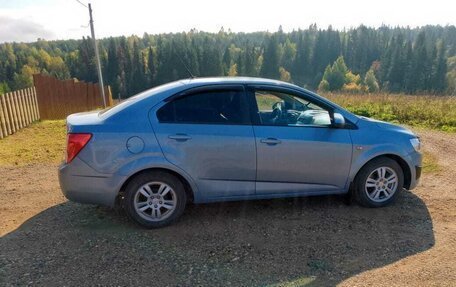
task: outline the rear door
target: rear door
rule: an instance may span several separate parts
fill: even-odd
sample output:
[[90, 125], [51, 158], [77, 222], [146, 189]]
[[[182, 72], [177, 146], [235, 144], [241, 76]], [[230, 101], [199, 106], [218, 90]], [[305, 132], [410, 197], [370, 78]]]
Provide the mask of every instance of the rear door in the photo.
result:
[[254, 113], [254, 132], [256, 136], [257, 152], [257, 182], [256, 187], [258, 195], [291, 193], [306, 194], [344, 191], [346, 187], [348, 174], [350, 169], [352, 152], [352, 143], [348, 129], [339, 129], [331, 127], [330, 111], [320, 103], [314, 102], [303, 94], [273, 87], [253, 87], [249, 90], [250, 98], [256, 107]]
[[243, 85], [227, 85], [198, 88], [173, 97], [151, 113], [151, 119], [155, 133], [165, 156], [168, 161], [184, 170], [192, 177], [197, 185], [201, 195], [207, 200], [223, 197], [235, 197], [255, 194], [256, 158], [255, 141]]

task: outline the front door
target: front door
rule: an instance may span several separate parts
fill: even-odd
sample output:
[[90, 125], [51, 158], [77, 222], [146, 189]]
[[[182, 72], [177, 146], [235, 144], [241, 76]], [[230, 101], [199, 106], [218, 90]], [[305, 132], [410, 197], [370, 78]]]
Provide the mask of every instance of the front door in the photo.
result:
[[165, 157], [168, 161], [182, 169], [192, 177], [204, 199], [209, 200], [224, 197], [234, 197], [255, 194], [256, 157], [254, 136], [244, 92], [243, 86], [224, 86], [226, 87], [200, 89], [196, 92], [187, 92], [185, 96], [175, 98], [158, 109], [155, 120], [152, 120], [154, 130]]
[[298, 93], [292, 94], [288, 91], [261, 89], [251, 89], [250, 96], [254, 98], [258, 108], [256, 112], [257, 118], [254, 127], [257, 149], [257, 164], [256, 191], [258, 195], [267, 194], [279, 194], [287, 193], [294, 194], [331, 193], [345, 190], [351, 162], [352, 146], [349, 129], [338, 129], [331, 127], [330, 112], [319, 104]]

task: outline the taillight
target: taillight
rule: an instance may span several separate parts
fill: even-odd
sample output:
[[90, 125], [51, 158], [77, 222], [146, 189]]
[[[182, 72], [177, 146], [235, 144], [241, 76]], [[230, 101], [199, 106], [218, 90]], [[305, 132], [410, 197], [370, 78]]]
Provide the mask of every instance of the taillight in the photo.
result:
[[92, 134], [86, 133], [69, 133], [67, 136], [67, 148], [66, 159], [66, 163], [70, 163], [78, 154], [90, 140], [92, 136]]

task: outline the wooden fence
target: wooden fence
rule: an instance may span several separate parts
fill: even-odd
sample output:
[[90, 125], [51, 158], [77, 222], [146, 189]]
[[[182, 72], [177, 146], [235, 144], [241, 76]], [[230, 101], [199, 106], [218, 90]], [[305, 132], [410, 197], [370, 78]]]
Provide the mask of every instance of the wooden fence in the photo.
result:
[[[70, 114], [78, 112], [88, 111], [104, 107], [103, 106], [103, 102], [98, 84], [82, 82], [74, 79], [66, 80], [59, 80], [50, 76], [39, 74], [33, 75], [41, 119], [63, 119]], [[109, 86], [105, 86], [105, 96], [107, 106], [112, 106], [113, 102], [111, 92]]]
[[0, 139], [12, 134], [21, 129], [27, 126], [33, 122], [40, 119], [40, 115], [35, 88], [28, 88], [0, 95]]

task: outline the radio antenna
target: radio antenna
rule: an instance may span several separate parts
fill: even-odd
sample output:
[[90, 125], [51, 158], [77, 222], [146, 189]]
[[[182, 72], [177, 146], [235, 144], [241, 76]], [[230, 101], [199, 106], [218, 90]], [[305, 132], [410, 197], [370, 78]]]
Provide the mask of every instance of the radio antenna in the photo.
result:
[[183, 60], [183, 59], [179, 54], [179, 58], [181, 62], [192, 79], [196, 78], [191, 72], [187, 65], [186, 64]]

